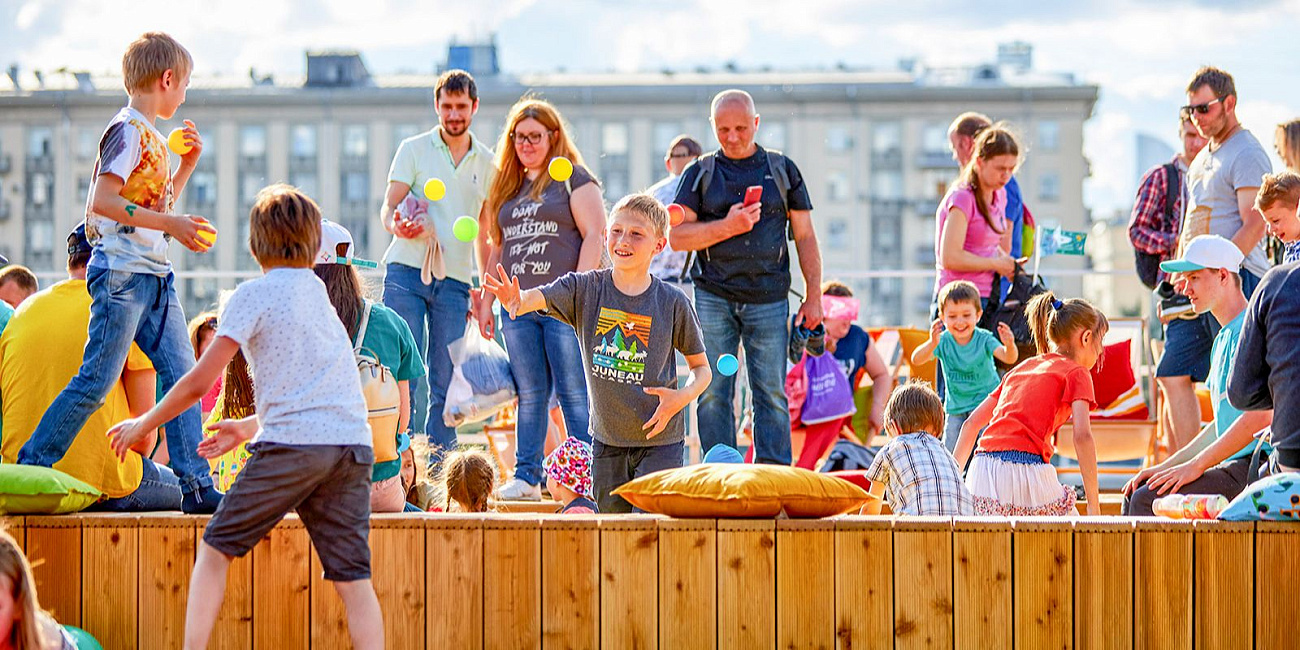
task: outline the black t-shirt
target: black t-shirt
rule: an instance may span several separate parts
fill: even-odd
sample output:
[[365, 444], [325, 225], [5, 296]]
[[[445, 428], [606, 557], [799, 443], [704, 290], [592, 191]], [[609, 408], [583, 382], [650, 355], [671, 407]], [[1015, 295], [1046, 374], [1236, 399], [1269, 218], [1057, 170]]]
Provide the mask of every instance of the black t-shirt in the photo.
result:
[[[788, 218], [769, 167], [767, 153], [762, 147], [757, 147], [754, 155], [738, 160], [729, 159], [719, 151], [715, 153], [715, 168], [706, 194], [695, 183], [700, 171], [698, 163], [693, 163], [685, 169], [674, 201], [695, 211], [701, 223], [725, 218], [732, 205], [742, 201], [746, 188], [755, 185], [763, 185], [761, 218], [749, 232], [723, 241], [698, 252], [690, 274], [697, 287], [730, 301], [753, 304], [784, 301], [791, 285], [786, 237]], [[797, 167], [789, 158], [785, 159], [790, 185], [787, 200], [789, 210], [812, 210], [812, 205], [803, 178]]]

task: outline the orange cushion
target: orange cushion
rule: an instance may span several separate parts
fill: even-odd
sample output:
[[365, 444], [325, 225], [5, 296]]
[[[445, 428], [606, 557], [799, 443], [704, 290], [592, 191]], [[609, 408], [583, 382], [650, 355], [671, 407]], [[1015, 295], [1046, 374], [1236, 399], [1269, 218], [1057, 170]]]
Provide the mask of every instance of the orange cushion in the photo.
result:
[[1132, 341], [1128, 339], [1105, 346], [1103, 356], [1091, 371], [1097, 407], [1092, 412], [1093, 418], [1118, 419], [1149, 419], [1149, 410], [1138, 386], [1131, 361]]
[[783, 512], [790, 518], [814, 518], [838, 515], [860, 508], [871, 497], [866, 491], [848, 481], [803, 469], [772, 465], [702, 464], [661, 471], [636, 479], [617, 488], [613, 493], [623, 497], [636, 507], [649, 512], [684, 518], [769, 518]]

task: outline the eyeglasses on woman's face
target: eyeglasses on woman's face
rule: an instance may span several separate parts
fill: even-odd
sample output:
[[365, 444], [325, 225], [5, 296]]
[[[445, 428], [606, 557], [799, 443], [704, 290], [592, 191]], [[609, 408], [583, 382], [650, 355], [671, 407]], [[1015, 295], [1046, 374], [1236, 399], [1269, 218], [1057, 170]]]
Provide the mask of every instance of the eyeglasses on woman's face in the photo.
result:
[[525, 143], [535, 146], [541, 144], [544, 138], [552, 132], [549, 129], [544, 131], [527, 133], [515, 131], [510, 134], [511, 138], [516, 145], [521, 145]]

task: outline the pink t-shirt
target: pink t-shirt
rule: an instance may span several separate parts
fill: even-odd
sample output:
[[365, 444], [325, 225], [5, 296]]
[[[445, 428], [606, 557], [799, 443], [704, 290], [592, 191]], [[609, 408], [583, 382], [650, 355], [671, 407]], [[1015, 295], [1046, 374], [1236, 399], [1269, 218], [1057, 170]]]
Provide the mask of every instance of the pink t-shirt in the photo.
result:
[[[955, 206], [967, 216], [967, 228], [963, 249], [981, 257], [991, 258], [997, 256], [1002, 234], [992, 229], [978, 210], [974, 193], [968, 184], [949, 190], [937, 211], [937, 224], [935, 250], [939, 273], [935, 293], [948, 283], [957, 280], [968, 280], [978, 288], [982, 297], [988, 297], [991, 292], [993, 271], [952, 271], [945, 269], [942, 263], [941, 243], [943, 229], [950, 210]], [[1004, 233], [1009, 226], [1005, 216], [1006, 192], [1004, 188], [995, 192], [993, 201], [989, 208], [992, 219]]]

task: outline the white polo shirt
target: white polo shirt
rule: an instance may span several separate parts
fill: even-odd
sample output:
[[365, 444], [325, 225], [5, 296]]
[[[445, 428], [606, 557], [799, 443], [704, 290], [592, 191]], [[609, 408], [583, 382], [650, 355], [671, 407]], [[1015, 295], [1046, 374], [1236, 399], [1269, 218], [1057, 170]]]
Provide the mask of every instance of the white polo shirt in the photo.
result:
[[[458, 166], [453, 163], [449, 148], [441, 136], [441, 125], [427, 132], [408, 138], [400, 143], [391, 165], [387, 180], [408, 184], [418, 198], [427, 200], [423, 188], [428, 179], [439, 178], [446, 186], [446, 194], [441, 200], [429, 203], [428, 217], [443, 248], [447, 276], [470, 284], [473, 274], [473, 242], [462, 242], [453, 235], [453, 224], [458, 217], [467, 216], [477, 219], [494, 173], [493, 152], [470, 133], [471, 147]], [[384, 256], [384, 263], [397, 263], [419, 269], [423, 262], [426, 246], [424, 239], [406, 239], [394, 236]]]

